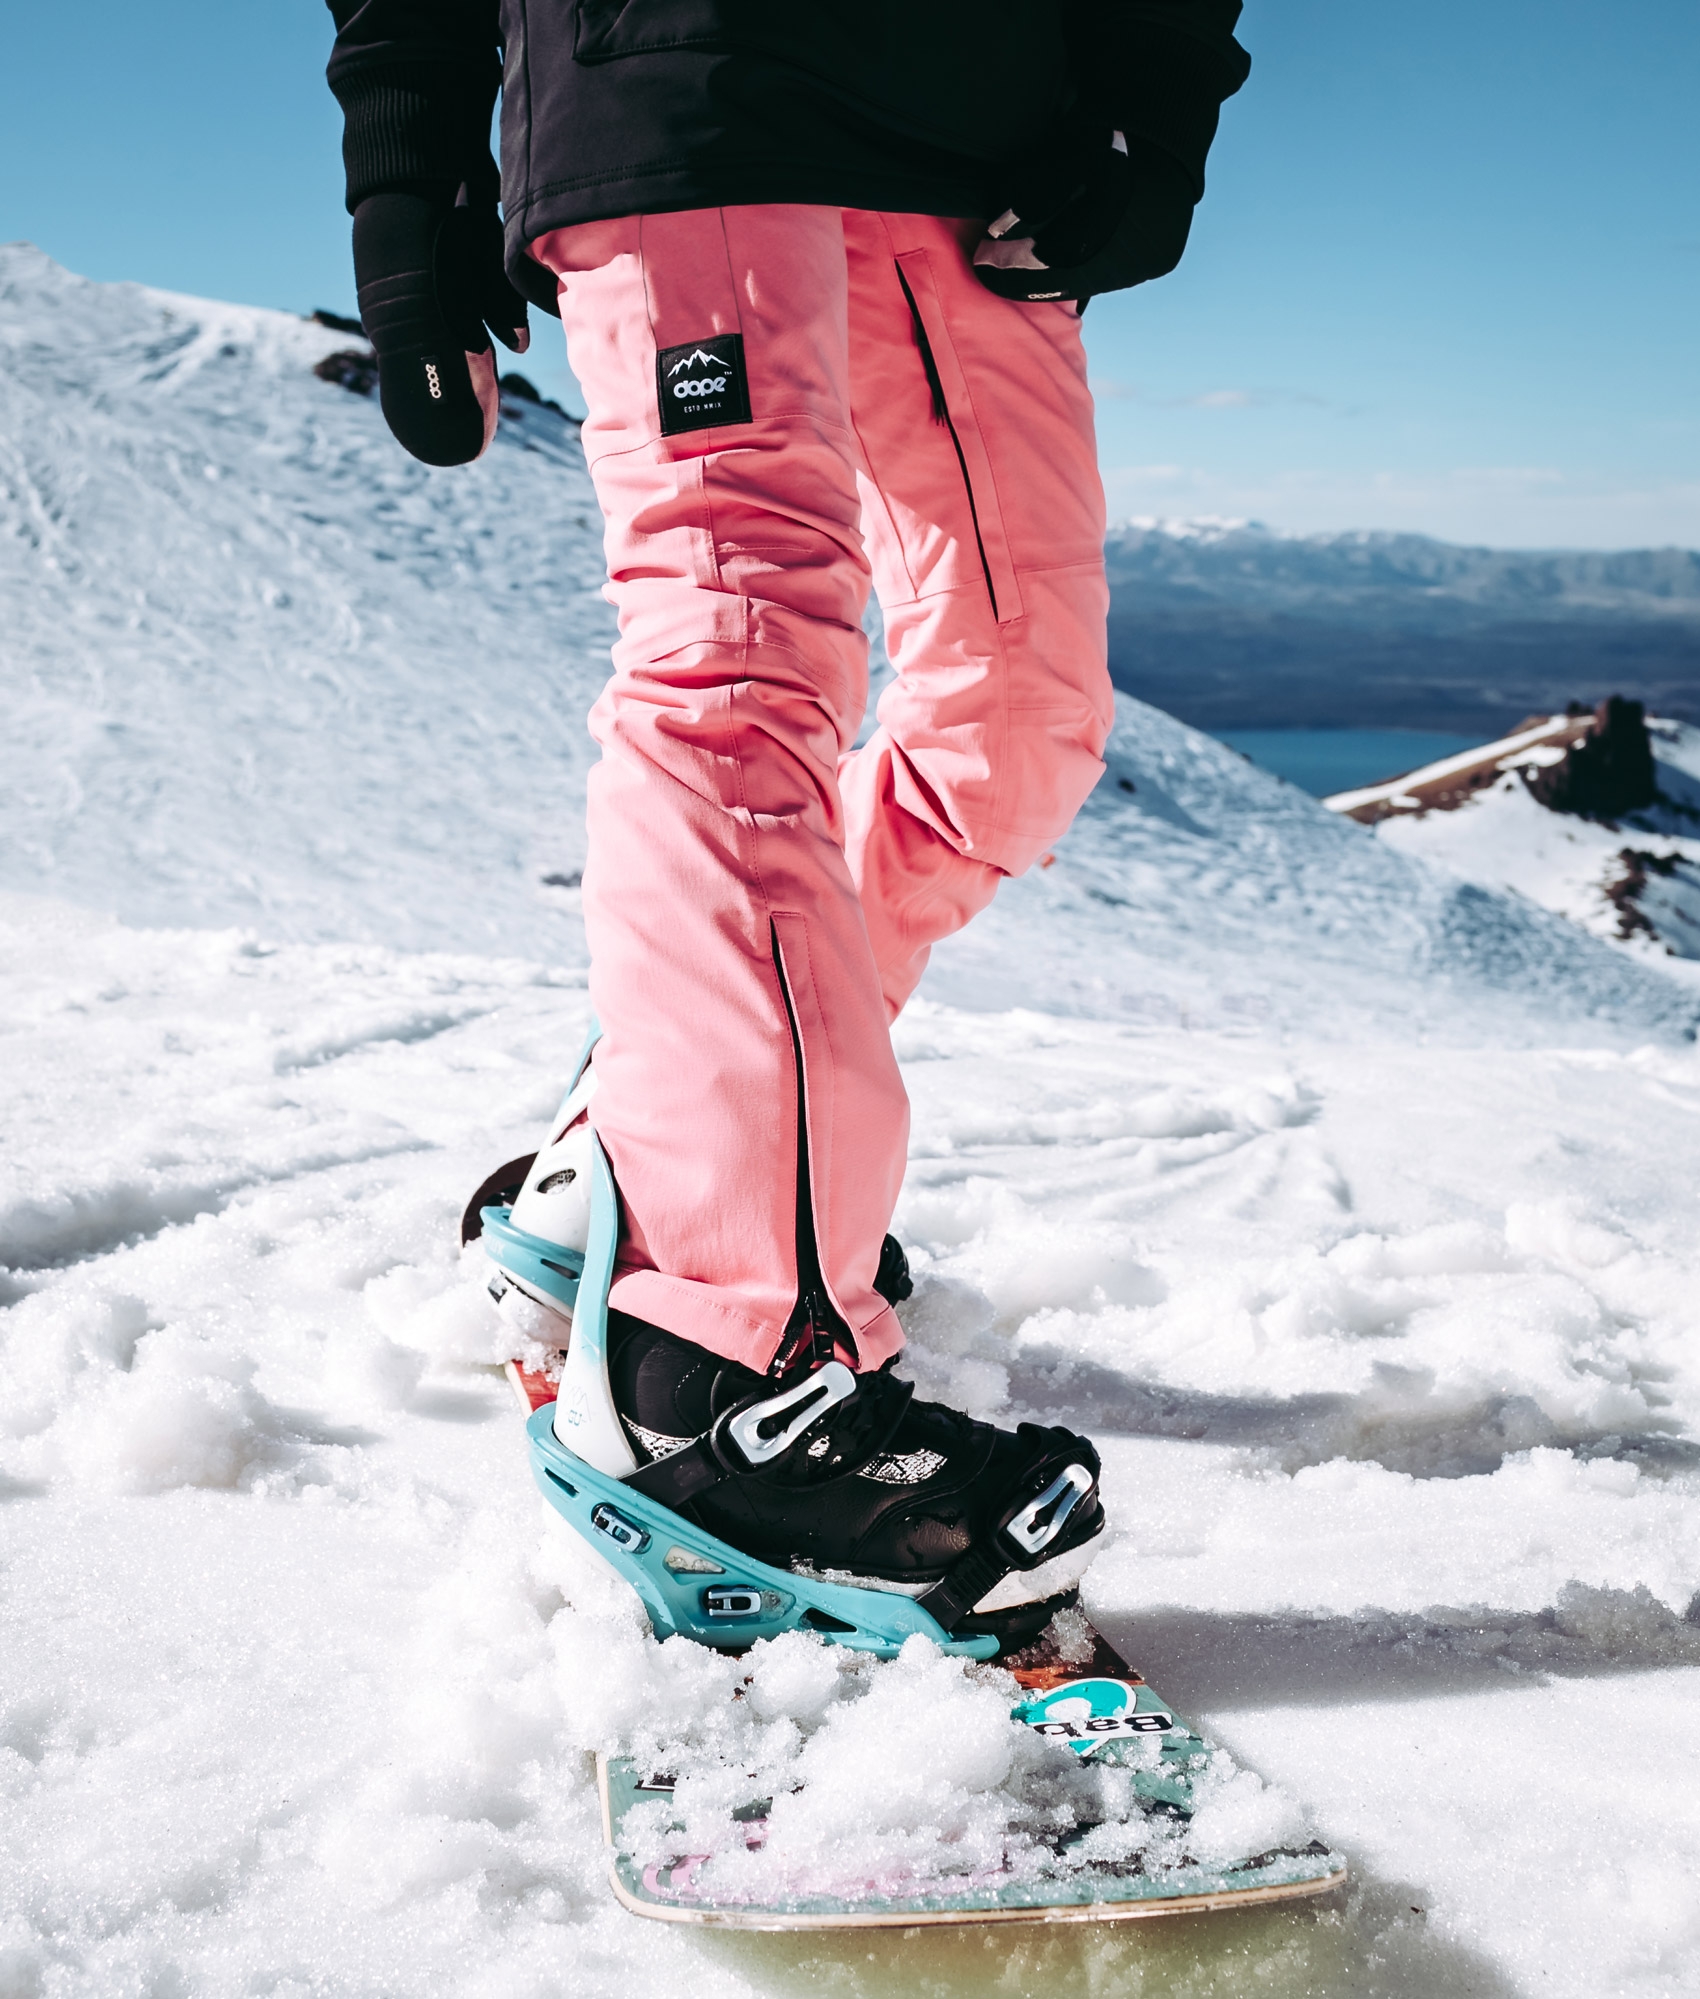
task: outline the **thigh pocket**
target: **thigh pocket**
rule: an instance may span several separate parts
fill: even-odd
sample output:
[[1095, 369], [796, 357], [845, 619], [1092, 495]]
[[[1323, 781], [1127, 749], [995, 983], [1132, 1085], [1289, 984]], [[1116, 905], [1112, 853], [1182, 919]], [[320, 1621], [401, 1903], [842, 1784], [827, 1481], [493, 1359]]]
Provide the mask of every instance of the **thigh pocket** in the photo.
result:
[[1023, 616], [1021, 595], [989, 456], [974, 409], [966, 376], [950, 338], [947, 320], [934, 281], [927, 251], [907, 252], [896, 259], [898, 277], [912, 316], [915, 336], [932, 393], [934, 418], [948, 435], [962, 479], [967, 522], [997, 622], [1005, 624]]

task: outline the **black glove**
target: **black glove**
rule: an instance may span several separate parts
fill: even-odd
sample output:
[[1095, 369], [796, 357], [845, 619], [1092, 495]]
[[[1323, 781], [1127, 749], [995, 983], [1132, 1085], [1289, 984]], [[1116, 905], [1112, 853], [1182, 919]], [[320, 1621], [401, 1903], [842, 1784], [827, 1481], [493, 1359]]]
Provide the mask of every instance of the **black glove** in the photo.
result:
[[1101, 127], [1082, 138], [1049, 147], [1013, 176], [1008, 206], [990, 225], [973, 258], [980, 282], [1003, 297], [1026, 301], [1086, 298], [1164, 276], [1178, 264], [1189, 233], [1197, 189], [1180, 162], [1157, 146]]
[[505, 274], [502, 229], [493, 209], [467, 207], [413, 192], [386, 192], [365, 197], [354, 211], [353, 243], [360, 318], [377, 355], [382, 409], [394, 436], [412, 455], [431, 465], [465, 464], [480, 456], [494, 436], [500, 402], [489, 330], [507, 347], [524, 353], [529, 341], [526, 303]]

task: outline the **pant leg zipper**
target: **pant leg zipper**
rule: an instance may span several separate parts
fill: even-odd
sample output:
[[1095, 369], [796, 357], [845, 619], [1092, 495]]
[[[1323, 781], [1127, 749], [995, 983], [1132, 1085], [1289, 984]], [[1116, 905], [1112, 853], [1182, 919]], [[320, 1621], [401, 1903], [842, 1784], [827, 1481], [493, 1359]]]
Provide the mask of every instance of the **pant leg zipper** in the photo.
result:
[[772, 952], [793, 1045], [798, 1105], [797, 1141], [796, 1245], [798, 1294], [770, 1372], [781, 1375], [803, 1362], [818, 1366], [833, 1358], [836, 1344], [841, 1340], [854, 1353], [854, 1337], [830, 1298], [821, 1263], [813, 1208], [806, 1105], [806, 1082], [802, 1041], [777, 929], [769, 919]]
[[956, 454], [963, 482], [977, 547], [994, 618], [998, 616], [996, 591], [978, 516], [977, 505], [961, 441], [949, 411], [938, 366], [915, 297], [900, 262], [895, 266], [899, 282], [910, 308], [914, 332], [931, 394], [934, 419], [946, 427]]

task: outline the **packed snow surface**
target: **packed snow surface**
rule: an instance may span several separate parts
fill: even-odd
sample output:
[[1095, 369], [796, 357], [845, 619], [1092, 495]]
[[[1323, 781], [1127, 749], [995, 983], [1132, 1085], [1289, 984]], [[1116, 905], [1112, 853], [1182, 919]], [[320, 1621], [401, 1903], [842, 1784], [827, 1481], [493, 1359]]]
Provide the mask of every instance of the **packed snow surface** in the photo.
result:
[[1700, 1991], [1700, 1071], [1693, 986], [1521, 897], [1428, 866], [1154, 711], [1124, 702], [1106, 779], [1072, 835], [939, 959], [895, 1033], [916, 1109], [910, 1172], [895, 1222], [916, 1264], [909, 1365], [921, 1387], [988, 1416], [1072, 1421], [1101, 1441], [1114, 1528], [1086, 1583], [1087, 1607], [1175, 1705], [1233, 1753], [1208, 1823], [1224, 1858], [1311, 1824], [1352, 1857], [1355, 1886], [1337, 1905], [1108, 1929], [772, 1939], [699, 1935], [625, 1916], [605, 1889], [591, 1748], [679, 1749], [689, 1809], [717, 1823], [733, 1767], [822, 1777], [785, 1802], [785, 1851], [917, 1867], [1018, 1839], [1092, 1779], [1037, 1763], [997, 1684], [920, 1648], [877, 1672], [800, 1638], [767, 1649], [736, 1709], [725, 1661], [648, 1637], [630, 1597], [542, 1514], [498, 1361], [516, 1344], [453, 1238], [460, 1204], [491, 1165], [533, 1145], [588, 1016], [576, 902], [584, 709], [606, 666], [593, 512], [569, 429], [523, 408], [473, 473], [428, 474], [387, 445], [376, 408], [310, 372], [341, 337], [271, 314], [82, 283], [18, 248], [0, 255], [0, 624], [14, 753], [0, 807], [0, 1629], [0, 1992], [4, 1997], [617, 1994], [1673, 1994]]

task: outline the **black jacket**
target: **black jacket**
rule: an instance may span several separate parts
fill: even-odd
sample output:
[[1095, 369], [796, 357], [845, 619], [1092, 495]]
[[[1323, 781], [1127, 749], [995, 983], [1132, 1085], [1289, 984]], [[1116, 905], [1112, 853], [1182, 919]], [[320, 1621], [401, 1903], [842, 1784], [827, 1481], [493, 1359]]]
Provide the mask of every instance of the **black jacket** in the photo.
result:
[[496, 91], [502, 91], [500, 186], [512, 278], [536, 303], [554, 310], [554, 280], [524, 255], [527, 243], [556, 226], [628, 214], [745, 203], [793, 202], [945, 215], [993, 215], [1005, 205], [999, 179], [1075, 125], [1104, 120], [1170, 155], [1197, 200], [1221, 101], [1239, 87], [1250, 65], [1232, 35], [1241, 0], [327, 0], [338, 30], [328, 78], [344, 110], [348, 206], [385, 189], [467, 187], [473, 199], [493, 198], [498, 183], [487, 140]]

